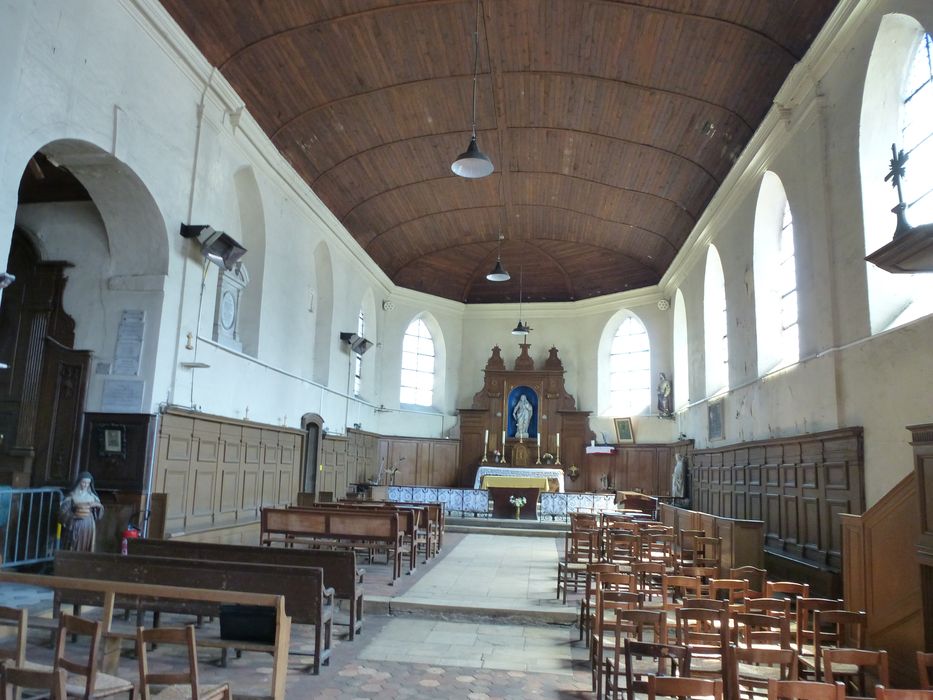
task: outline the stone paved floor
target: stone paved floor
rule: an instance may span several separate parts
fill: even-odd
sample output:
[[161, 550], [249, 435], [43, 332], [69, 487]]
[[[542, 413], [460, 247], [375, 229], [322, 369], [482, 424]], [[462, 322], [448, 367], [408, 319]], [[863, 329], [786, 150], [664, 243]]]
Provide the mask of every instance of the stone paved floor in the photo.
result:
[[[567, 700], [592, 697], [586, 653], [571, 622], [576, 606], [570, 602], [565, 607], [554, 599], [558, 539], [465, 534], [447, 534], [442, 555], [391, 585], [386, 565], [364, 563], [367, 607], [362, 633], [352, 642], [346, 638], [346, 627], [337, 627], [330, 664], [317, 677], [306, 672], [308, 657], [290, 656], [287, 697], [328, 699], [383, 698], [493, 700], [534, 697]], [[225, 680], [233, 686], [235, 697], [257, 697], [267, 692], [271, 665], [268, 655], [245, 653], [221, 669], [216, 650], [201, 649], [199, 666], [203, 684]], [[31, 635], [28, 658], [41, 663], [52, 655], [44, 645], [48, 634]], [[311, 636], [301, 625], [293, 627], [292, 650], [307, 652], [313, 649]], [[161, 646], [151, 657], [150, 662], [171, 664], [181, 651]], [[135, 661], [129, 653], [120, 662], [120, 676], [136, 678]], [[0, 591], [0, 605], [8, 598], [5, 584]], [[239, 536], [241, 542], [250, 543], [250, 534]], [[41, 594], [32, 608], [41, 607]], [[162, 624], [173, 624], [167, 615]]]

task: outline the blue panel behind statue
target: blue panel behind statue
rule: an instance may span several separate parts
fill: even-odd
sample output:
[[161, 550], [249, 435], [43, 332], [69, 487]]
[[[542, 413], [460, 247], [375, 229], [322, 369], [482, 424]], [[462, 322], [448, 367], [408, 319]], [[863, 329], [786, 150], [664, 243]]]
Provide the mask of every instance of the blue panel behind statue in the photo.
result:
[[526, 386], [518, 386], [511, 390], [508, 399], [508, 437], [534, 440], [538, 433], [538, 398], [534, 390]]

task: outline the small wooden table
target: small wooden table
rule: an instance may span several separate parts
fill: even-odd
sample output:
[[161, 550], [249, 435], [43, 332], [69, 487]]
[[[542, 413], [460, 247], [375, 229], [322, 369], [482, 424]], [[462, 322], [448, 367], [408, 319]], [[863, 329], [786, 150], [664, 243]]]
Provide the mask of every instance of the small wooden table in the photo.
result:
[[527, 500], [526, 505], [521, 508], [519, 519], [528, 520], [537, 520], [537, 506], [540, 489], [524, 487], [510, 487], [504, 488], [494, 487], [488, 489], [493, 502], [493, 517], [504, 519], [514, 519], [516, 515], [516, 507], [509, 500], [511, 496], [520, 497], [524, 496]]

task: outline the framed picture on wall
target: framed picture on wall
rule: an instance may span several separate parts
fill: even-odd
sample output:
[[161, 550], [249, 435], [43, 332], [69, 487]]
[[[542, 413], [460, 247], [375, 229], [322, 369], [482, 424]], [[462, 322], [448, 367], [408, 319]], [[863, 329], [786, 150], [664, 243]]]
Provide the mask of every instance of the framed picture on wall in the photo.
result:
[[708, 439], [713, 440], [724, 439], [724, 398], [708, 403]]
[[629, 416], [624, 418], [615, 418], [614, 422], [617, 439], [618, 444], [635, 444], [632, 420]]

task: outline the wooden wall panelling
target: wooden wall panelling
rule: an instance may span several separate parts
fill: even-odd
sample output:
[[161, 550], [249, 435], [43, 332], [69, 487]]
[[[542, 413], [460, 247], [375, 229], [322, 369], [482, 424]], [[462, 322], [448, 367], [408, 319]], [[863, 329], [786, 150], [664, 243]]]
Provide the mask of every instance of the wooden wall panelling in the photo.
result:
[[337, 482], [337, 454], [346, 452], [346, 438], [325, 435], [322, 440], [322, 467], [319, 479], [317, 483], [319, 492], [328, 492], [335, 495], [338, 493]]
[[763, 521], [765, 525], [765, 546], [770, 552], [812, 564], [831, 571], [838, 571], [842, 563], [842, 544], [839, 514], [843, 512], [860, 513], [864, 507], [862, 433], [859, 427], [696, 451], [694, 455], [690, 489], [694, 508], [712, 514]]
[[865, 610], [868, 615], [867, 641], [872, 647], [888, 649], [893, 683], [899, 687], [917, 687], [914, 652], [924, 646], [920, 568], [913, 555], [920, 529], [917, 517], [918, 491], [916, 475], [911, 473], [862, 516], [842, 515], [844, 592], [847, 608]]
[[240, 473], [240, 493], [239, 510], [236, 517], [239, 521], [254, 519], [259, 517], [261, 502], [260, 498], [261, 494], [260, 486], [261, 482], [262, 431], [258, 428], [244, 426], [241, 430], [241, 439], [242, 443]]
[[298, 491], [298, 480], [300, 473], [300, 464], [301, 440], [297, 435], [289, 433], [278, 433], [278, 440], [279, 445], [278, 456], [277, 485], [276, 505], [285, 507], [291, 503], [293, 494]]
[[230, 524], [236, 522], [239, 498], [239, 483], [242, 460], [242, 428], [237, 425], [219, 424], [218, 470], [216, 486], [216, 491], [213, 497], [217, 507], [213, 524]]
[[170, 409], [162, 417], [158, 439], [158, 461], [155, 467], [154, 492], [165, 494], [164, 523], [155, 523], [153, 527], [170, 535], [258, 521], [260, 505], [282, 505], [290, 503], [297, 485], [303, 436], [298, 430], [250, 424], [237, 420]]
[[201, 529], [211, 526], [214, 522], [215, 491], [218, 473], [220, 425], [212, 421], [195, 419], [192, 430], [193, 442], [192, 458], [190, 466], [191, 477], [189, 482], [188, 505], [185, 522], [185, 529]]
[[911, 444], [914, 456], [914, 472], [917, 484], [917, 508], [920, 531], [915, 548], [915, 561], [919, 564], [922, 607], [921, 615], [924, 632], [924, 647], [926, 651], [933, 651], [933, 424], [907, 426], [911, 434]]
[[193, 419], [168, 415], [163, 418], [159, 438], [159, 465], [153, 489], [166, 495], [166, 502], [164, 532], [184, 531], [187, 509], [187, 501], [188, 485], [193, 448]]
[[455, 486], [458, 482], [459, 453], [460, 449], [459, 441], [451, 440], [440, 440], [432, 443], [432, 485], [440, 487]]

